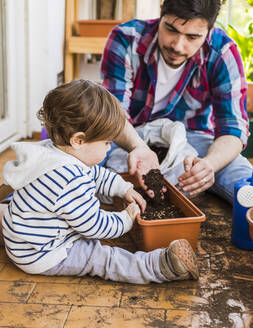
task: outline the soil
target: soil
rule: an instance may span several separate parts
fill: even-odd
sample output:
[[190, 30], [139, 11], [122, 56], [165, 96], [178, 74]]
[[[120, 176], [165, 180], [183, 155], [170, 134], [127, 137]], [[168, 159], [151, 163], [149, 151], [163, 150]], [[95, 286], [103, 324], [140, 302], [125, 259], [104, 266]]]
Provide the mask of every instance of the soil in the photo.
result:
[[150, 198], [143, 189], [139, 187], [135, 188], [143, 197], [147, 201], [147, 206], [145, 211], [142, 215], [142, 219], [147, 220], [158, 220], [165, 219], [180, 218], [185, 217], [184, 213], [178, 207], [173, 204], [169, 204], [169, 197], [168, 192], [163, 193], [161, 188], [166, 187], [163, 177], [159, 169], [154, 169], [147, 172], [149, 174], [143, 175], [144, 183], [148, 186], [148, 190], [153, 190], [155, 194], [155, 198]]
[[168, 151], [168, 148], [162, 147], [158, 147], [153, 145], [149, 145], [149, 148], [156, 153], [156, 154], [158, 158], [159, 163], [160, 165], [166, 156]]
[[153, 190], [155, 195], [154, 198], [151, 199], [151, 202], [156, 206], [162, 203], [164, 197], [164, 193], [162, 191], [163, 188], [166, 188], [166, 186], [162, 175], [159, 169], [152, 169], [145, 175], [143, 175], [143, 179], [145, 184], [148, 188], [148, 190]]

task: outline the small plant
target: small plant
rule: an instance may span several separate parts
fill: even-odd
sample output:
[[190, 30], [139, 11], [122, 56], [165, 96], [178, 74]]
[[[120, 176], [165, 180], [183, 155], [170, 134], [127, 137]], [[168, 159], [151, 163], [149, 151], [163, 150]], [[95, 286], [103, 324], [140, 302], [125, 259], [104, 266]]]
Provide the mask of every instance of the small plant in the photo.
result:
[[[236, 28], [229, 24], [227, 28], [226, 28], [221, 23], [217, 23], [221, 28], [225, 30], [229, 37], [231, 37], [236, 43], [238, 47], [243, 61], [245, 73], [246, 77], [248, 81], [253, 81], [253, 22], [250, 22], [248, 26], [248, 33], [245, 35], [243, 35], [236, 30]], [[252, 1], [253, 3], [253, 0], [249, 0]]]
[[231, 25], [228, 26], [228, 34], [237, 44], [239, 48], [242, 58], [244, 64], [245, 74], [248, 81], [253, 81], [253, 23], [251, 22], [248, 27], [249, 34], [247, 35], [242, 35]]

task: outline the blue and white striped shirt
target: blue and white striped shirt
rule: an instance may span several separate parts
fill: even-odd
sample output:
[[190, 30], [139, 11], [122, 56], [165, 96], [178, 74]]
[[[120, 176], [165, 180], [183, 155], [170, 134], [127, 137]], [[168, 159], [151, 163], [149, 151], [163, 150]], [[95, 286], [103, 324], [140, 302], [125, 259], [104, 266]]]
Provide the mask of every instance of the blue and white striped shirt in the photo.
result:
[[[117, 238], [131, 229], [132, 221], [126, 211], [118, 212], [108, 212], [101, 209], [96, 193], [112, 197], [116, 195], [122, 197], [132, 185], [127, 183], [118, 175], [100, 166], [88, 167], [76, 159], [76, 163], [70, 163], [57, 167], [43, 174], [14, 192], [13, 198], [3, 218], [3, 231], [7, 254], [16, 265], [26, 272], [31, 273], [40, 273], [51, 268], [60, 262], [67, 256], [66, 249], [72, 246], [73, 242], [81, 237], [102, 239], [107, 238]], [[8, 168], [4, 175], [8, 177]]]

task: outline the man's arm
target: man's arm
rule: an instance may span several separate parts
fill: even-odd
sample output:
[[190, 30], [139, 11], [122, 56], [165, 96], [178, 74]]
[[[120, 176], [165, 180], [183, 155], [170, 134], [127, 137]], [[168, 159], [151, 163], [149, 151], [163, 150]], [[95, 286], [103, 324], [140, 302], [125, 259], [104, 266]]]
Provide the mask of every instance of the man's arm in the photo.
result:
[[248, 131], [248, 119], [246, 109], [246, 97], [247, 85], [242, 62], [238, 49], [234, 42], [230, 41], [220, 51], [220, 55], [215, 59], [214, 63], [210, 62], [209, 72], [210, 90], [213, 108], [214, 128], [215, 139], [204, 158], [186, 158], [184, 162], [186, 172], [179, 177], [179, 185], [192, 196], [211, 187], [214, 182], [214, 174], [233, 161], [240, 153], [247, 143]]
[[241, 152], [243, 147], [242, 142], [240, 139], [234, 136], [230, 135], [225, 135], [216, 139], [212, 145], [210, 147], [207, 154], [207, 155], [203, 158], [209, 162], [215, 173], [219, 171], [234, 160]]
[[[131, 40], [134, 36], [127, 35], [120, 29], [116, 27], [112, 31], [106, 43], [102, 59], [101, 68], [101, 75], [103, 82], [103, 86], [113, 94], [120, 102], [127, 116], [130, 120], [129, 107], [131, 103], [134, 75], [134, 71], [132, 66], [133, 56], [131, 49]], [[125, 128], [115, 142], [121, 147], [128, 151], [129, 153], [128, 159], [129, 173], [137, 176], [140, 184], [145, 190], [146, 188], [143, 182], [142, 175], [147, 173], [149, 170], [159, 168], [158, 159], [156, 155], [145, 143], [139, 136], [132, 125], [127, 121]]]
[[225, 135], [216, 139], [210, 147], [206, 156], [202, 158], [196, 157], [187, 156], [184, 161], [185, 173], [179, 177], [179, 184], [182, 188], [184, 192], [187, 192], [191, 195], [195, 195], [211, 187], [215, 183], [214, 174], [219, 171], [235, 159], [239, 155], [242, 150], [242, 143], [240, 139], [234, 136]]
[[144, 141], [143, 141], [135, 130], [131, 123], [130, 123], [127, 121], [124, 129], [120, 135], [113, 141], [119, 146], [129, 152], [130, 152], [136, 148], [139, 147], [147, 147], [147, 146]]

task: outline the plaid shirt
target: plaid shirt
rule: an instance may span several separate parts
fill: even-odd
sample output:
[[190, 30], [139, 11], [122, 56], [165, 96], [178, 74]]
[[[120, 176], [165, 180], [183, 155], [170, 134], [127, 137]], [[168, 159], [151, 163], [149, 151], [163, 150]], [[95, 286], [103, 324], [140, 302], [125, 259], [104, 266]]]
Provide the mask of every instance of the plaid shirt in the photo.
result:
[[242, 61], [236, 45], [221, 29], [215, 28], [208, 35], [203, 45], [195, 55], [189, 59], [179, 81], [170, 96], [167, 107], [153, 114], [152, 109], [154, 104], [157, 76], [157, 44], [159, 19], [143, 21], [139, 20], [133, 20], [115, 27], [110, 34], [106, 44], [102, 60], [101, 71], [104, 86], [117, 97], [126, 111], [130, 122], [135, 126], [161, 117], [166, 117], [174, 121], [182, 121], [187, 129], [201, 131], [212, 135], [216, 138], [223, 135], [232, 135], [240, 138], [245, 146], [247, 142], [248, 133], [248, 119], [246, 109], [246, 100], [247, 86]]

